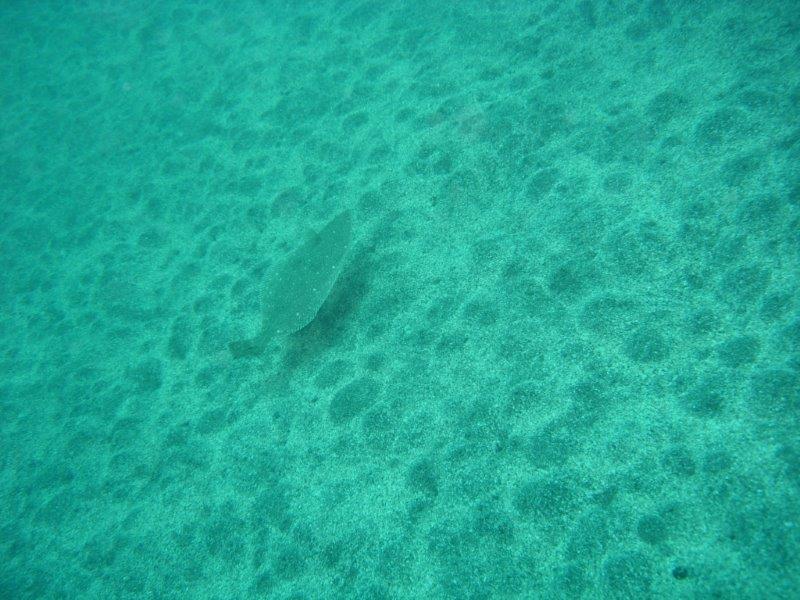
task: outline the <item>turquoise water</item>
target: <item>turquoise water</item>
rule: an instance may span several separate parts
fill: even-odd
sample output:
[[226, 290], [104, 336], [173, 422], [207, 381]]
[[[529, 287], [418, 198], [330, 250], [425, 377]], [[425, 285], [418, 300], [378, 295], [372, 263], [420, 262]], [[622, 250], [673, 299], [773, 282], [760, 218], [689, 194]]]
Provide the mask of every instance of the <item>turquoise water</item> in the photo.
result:
[[[494, 598], [796, 598], [800, 574], [800, 11], [798, 2], [581, 0], [574, 2], [143, 2], [2, 2], [0, 13], [0, 594], [2, 599]], [[288, 279], [318, 233], [342, 210], [352, 214], [352, 236], [331, 291], [299, 293], [314, 319], [299, 332], [271, 337], [256, 355], [233, 358], [229, 344], [259, 334], [264, 313], [292, 322], [291, 307], [263, 308], [281, 272]], [[335, 270], [336, 259], [317, 254], [312, 264]]]

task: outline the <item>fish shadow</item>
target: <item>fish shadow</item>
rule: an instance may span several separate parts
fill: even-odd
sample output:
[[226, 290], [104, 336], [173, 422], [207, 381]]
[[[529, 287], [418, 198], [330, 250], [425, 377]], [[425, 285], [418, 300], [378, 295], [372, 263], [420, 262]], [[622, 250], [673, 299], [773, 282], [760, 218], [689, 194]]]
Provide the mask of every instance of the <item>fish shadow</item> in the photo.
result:
[[369, 253], [354, 245], [351, 251], [351, 258], [344, 266], [336, 282], [313, 320], [303, 328], [286, 337], [286, 351], [283, 362], [285, 367], [290, 368], [305, 364], [323, 354], [360, 330], [357, 314], [369, 291], [374, 263], [369, 257]]

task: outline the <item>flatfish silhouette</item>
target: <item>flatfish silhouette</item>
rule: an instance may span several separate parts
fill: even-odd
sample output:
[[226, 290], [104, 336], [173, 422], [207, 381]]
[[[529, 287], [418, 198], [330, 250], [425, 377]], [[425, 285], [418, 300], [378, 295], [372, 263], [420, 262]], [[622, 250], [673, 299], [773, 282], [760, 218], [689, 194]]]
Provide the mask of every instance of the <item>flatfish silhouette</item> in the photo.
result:
[[263, 319], [261, 329], [255, 337], [231, 342], [229, 346], [234, 358], [252, 357], [262, 354], [270, 340], [299, 331], [313, 320], [330, 292], [342, 269], [343, 261], [351, 242], [352, 234], [352, 216], [350, 210], [345, 210], [337, 215], [321, 230], [277, 264], [268, 277], [262, 310]]

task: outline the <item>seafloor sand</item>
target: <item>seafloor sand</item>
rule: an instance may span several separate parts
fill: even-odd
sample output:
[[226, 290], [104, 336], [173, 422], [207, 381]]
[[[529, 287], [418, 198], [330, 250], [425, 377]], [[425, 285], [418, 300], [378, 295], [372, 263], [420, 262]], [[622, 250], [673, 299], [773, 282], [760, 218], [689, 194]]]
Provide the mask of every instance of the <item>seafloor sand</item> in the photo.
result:
[[[791, 598], [800, 585], [800, 7], [797, 1], [582, 0], [575, 2], [158, 2], [2, 2], [0, 17], [0, 597], [12, 599], [483, 598]], [[340, 277], [315, 320], [298, 334], [273, 340], [262, 358], [233, 360], [227, 344], [258, 332], [264, 284], [273, 268], [341, 210], [352, 209], [354, 237]]]

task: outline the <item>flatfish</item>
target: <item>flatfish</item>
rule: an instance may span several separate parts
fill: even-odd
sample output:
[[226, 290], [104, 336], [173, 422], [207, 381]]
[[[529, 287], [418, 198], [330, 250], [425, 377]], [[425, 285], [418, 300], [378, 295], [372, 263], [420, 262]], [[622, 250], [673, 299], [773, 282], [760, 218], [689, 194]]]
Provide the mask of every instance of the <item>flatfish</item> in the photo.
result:
[[263, 305], [261, 329], [255, 337], [231, 342], [229, 346], [234, 358], [250, 357], [262, 354], [270, 340], [297, 332], [311, 322], [328, 296], [342, 269], [343, 261], [351, 242], [352, 234], [352, 215], [349, 209], [338, 214], [317, 233], [285, 257], [270, 273], [267, 279]]

